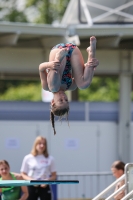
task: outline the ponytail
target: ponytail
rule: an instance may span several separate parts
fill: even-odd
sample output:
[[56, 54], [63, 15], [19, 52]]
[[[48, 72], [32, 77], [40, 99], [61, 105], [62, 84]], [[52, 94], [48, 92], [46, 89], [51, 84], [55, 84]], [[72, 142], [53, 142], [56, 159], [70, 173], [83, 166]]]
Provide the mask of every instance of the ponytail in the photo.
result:
[[55, 127], [54, 119], [54, 115], [52, 111], [50, 113], [50, 118], [52, 126], [54, 131], [54, 136], [56, 134]]

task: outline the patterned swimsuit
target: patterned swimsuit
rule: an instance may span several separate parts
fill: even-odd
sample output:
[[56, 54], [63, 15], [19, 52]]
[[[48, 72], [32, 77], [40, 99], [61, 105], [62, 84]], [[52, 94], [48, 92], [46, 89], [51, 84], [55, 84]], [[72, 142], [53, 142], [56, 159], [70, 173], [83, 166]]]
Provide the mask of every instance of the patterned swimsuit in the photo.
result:
[[62, 43], [58, 44], [51, 49], [61, 48], [59, 49], [66, 48], [66, 46], [69, 50], [67, 55], [66, 56], [66, 64], [65, 68], [63, 72], [61, 83], [62, 84], [66, 84], [67, 86], [66, 90], [68, 90], [72, 83], [72, 77], [71, 73], [72, 69], [70, 61], [72, 52], [74, 51], [72, 50], [76, 48], [76, 45], [75, 45], [71, 43], [67, 43], [63, 44], [65, 43]]

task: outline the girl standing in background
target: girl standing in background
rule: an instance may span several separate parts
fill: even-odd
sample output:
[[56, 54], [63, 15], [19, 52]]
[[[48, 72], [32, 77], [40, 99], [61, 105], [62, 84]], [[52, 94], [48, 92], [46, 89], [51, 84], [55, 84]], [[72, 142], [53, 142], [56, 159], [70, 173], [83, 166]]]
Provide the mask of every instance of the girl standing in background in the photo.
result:
[[[38, 136], [35, 140], [31, 153], [25, 156], [23, 160], [21, 168], [21, 172], [23, 179], [28, 180], [56, 180], [56, 171], [54, 158], [50, 155], [49, 155], [47, 147], [47, 142], [46, 138], [42, 137], [43, 136]], [[42, 200], [46, 199], [47, 200], [52, 200], [52, 191], [50, 185], [41, 185], [37, 186], [28, 186], [29, 196], [27, 200], [36, 200], [39, 198]]]

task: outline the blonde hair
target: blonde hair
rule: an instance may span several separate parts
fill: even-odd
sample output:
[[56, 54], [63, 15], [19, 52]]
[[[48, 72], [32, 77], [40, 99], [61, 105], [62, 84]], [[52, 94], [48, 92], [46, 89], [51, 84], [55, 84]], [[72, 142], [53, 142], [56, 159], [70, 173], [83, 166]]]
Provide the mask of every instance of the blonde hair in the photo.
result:
[[61, 108], [63, 109], [57, 107], [54, 105], [55, 106], [51, 106], [50, 116], [50, 120], [52, 125], [52, 127], [54, 131], [54, 136], [56, 134], [55, 125], [54, 116], [58, 116], [60, 121], [61, 119], [62, 121], [62, 119], [65, 115], [68, 122], [68, 120], [69, 106], [65, 108]]
[[35, 139], [33, 146], [32, 151], [31, 149], [31, 153], [33, 156], [37, 156], [38, 154], [37, 149], [36, 151], [36, 147], [41, 140], [44, 140], [45, 142], [45, 149], [43, 153], [42, 154], [46, 157], [48, 157], [49, 156], [47, 146], [47, 139], [45, 137], [39, 136]]

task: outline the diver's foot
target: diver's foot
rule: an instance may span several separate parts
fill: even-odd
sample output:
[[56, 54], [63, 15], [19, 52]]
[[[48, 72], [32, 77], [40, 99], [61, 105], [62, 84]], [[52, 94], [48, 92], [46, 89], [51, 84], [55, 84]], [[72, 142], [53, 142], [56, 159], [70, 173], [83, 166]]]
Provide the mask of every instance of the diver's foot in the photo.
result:
[[96, 39], [93, 35], [91, 38], [90, 36], [90, 46], [86, 49], [89, 55], [89, 58], [95, 58], [96, 46]]

